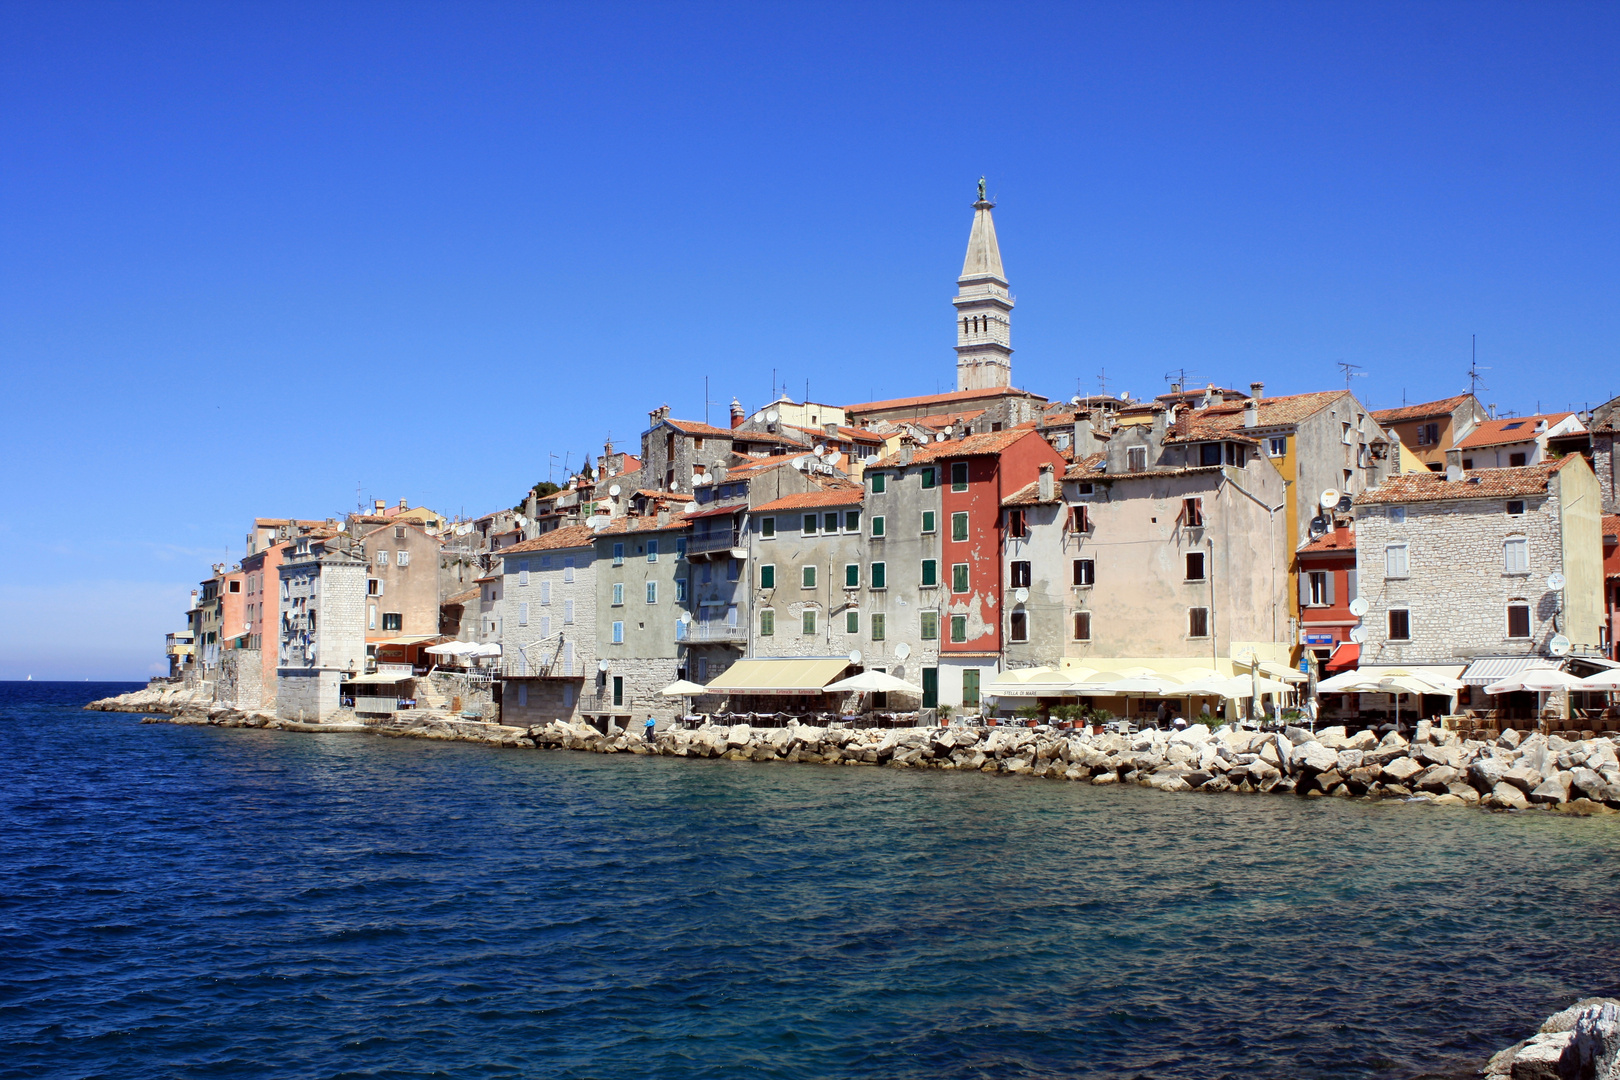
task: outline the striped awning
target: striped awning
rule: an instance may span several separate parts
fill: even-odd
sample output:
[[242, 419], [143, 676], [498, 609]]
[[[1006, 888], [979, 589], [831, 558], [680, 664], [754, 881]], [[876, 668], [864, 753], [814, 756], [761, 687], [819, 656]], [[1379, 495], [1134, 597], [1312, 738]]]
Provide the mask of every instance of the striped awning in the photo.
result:
[[1466, 685], [1482, 687], [1531, 670], [1540, 669], [1556, 669], [1559, 664], [1542, 657], [1491, 657], [1474, 660], [1463, 673], [1461, 679]]

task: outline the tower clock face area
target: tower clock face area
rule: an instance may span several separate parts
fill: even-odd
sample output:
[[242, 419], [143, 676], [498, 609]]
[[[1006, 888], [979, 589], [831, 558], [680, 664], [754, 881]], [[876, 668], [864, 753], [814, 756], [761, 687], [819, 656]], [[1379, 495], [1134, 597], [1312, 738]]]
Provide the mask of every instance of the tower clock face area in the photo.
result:
[[953, 304], [957, 311], [958, 390], [974, 390], [1010, 386], [1010, 315], [1013, 305], [1002, 265], [992, 213], [994, 205], [985, 198], [981, 180], [979, 200], [973, 204], [974, 214], [967, 251]]

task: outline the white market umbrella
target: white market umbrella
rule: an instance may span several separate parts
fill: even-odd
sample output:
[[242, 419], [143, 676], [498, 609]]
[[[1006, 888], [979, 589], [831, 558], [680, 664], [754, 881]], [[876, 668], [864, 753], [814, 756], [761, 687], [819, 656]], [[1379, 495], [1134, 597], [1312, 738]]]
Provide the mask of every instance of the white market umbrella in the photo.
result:
[[828, 692], [859, 692], [863, 693], [886, 692], [896, 692], [921, 695], [922, 688], [886, 673], [875, 671], [866, 671], [849, 678], [831, 684], [823, 688]]
[[673, 683], [659, 691], [662, 696], [683, 697], [705, 694], [710, 692], [706, 686], [682, 679]]
[[451, 641], [429, 647], [423, 651], [430, 655], [441, 656], [457, 656], [465, 654], [469, 650], [477, 647], [470, 642]]
[[498, 657], [502, 655], [502, 646], [498, 643], [491, 642], [478, 645], [465, 651], [464, 655], [470, 658]]
[[1595, 692], [1620, 690], [1620, 668], [1612, 668], [1604, 670], [1580, 680], [1580, 685], [1578, 689]]

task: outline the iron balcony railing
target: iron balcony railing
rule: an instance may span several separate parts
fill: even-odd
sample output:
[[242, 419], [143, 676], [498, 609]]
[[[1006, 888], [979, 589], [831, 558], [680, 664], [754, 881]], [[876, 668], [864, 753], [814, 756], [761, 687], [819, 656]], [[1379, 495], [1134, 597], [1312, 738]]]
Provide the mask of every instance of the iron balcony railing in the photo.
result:
[[687, 552], [688, 556], [726, 551], [739, 546], [738, 532], [733, 529], [727, 528], [718, 531], [692, 536], [687, 539]]
[[677, 641], [690, 643], [719, 642], [739, 642], [746, 641], [748, 629], [745, 625], [732, 624], [722, 621], [698, 621], [688, 624], [677, 624]]

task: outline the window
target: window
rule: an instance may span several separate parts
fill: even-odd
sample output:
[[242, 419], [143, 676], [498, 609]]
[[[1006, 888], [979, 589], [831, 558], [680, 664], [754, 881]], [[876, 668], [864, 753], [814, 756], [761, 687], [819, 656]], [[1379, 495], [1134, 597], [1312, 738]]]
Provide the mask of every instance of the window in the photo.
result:
[[1406, 508], [1401, 506], [1390, 507], [1388, 512], [1389, 520], [1393, 523], [1399, 524], [1406, 522]]
[[387, 567], [389, 564], [389, 552], [386, 550], [379, 550], [377, 553], [377, 565], [380, 567]]
[[812, 565], [807, 565], [801, 568], [801, 588], [812, 589], [816, 587], [816, 566]]
[[523, 560], [519, 562], [518, 581], [519, 586], [526, 587], [529, 583], [529, 564], [528, 560]]
[[1010, 588], [1030, 587], [1031, 583], [1032, 571], [1030, 562], [1022, 560], [1011, 561], [1010, 568]]
[[860, 530], [860, 511], [846, 511], [844, 515], [844, 531], [850, 533], [858, 533]]
[[937, 586], [937, 560], [931, 559], [924, 559], [921, 565], [921, 585], [925, 587]]
[[969, 589], [969, 566], [966, 562], [952, 565], [952, 593], [967, 593]]
[[937, 640], [939, 631], [939, 616], [937, 611], [922, 611], [920, 615], [920, 639], [926, 641]]
[[964, 708], [977, 708], [980, 703], [980, 686], [981, 672], [976, 669], [967, 669], [962, 672], [962, 700]]
[[954, 512], [951, 517], [952, 534], [951, 539], [956, 542], [965, 542], [968, 538], [968, 514], [964, 512]]
[[759, 633], [763, 636], [774, 636], [775, 618], [775, 613], [773, 609], [765, 608], [760, 613]]
[[518, 604], [518, 622], [520, 626], [527, 626], [529, 618], [529, 605], [526, 601]]
[[871, 477], [871, 489], [874, 494], [884, 493], [886, 490], [886, 474], [882, 473], [874, 473]]
[[1525, 502], [1518, 500], [1506, 502], [1506, 512], [1508, 516], [1523, 516], [1525, 513]]
[[881, 515], [874, 515], [871, 519], [871, 536], [874, 538], [882, 538], [885, 534], [885, 517]]
[[1093, 559], [1077, 559], [1072, 562], [1072, 585], [1089, 587], [1095, 584], [1095, 564]]
[[233, 580], [228, 583], [228, 592], [233, 593], [240, 593], [242, 583], [238, 580]]
[[772, 539], [776, 534], [776, 519], [773, 515], [761, 518], [760, 527], [760, 532], [762, 539]]
[[410, 552], [402, 550], [397, 552], [397, 565], [401, 567], [408, 567], [410, 560]]
[[613, 606], [622, 606], [624, 602], [624, 587], [623, 583], [613, 583], [611, 593], [612, 597], [611, 602]]
[[741, 562], [737, 559], [733, 558], [728, 560], [727, 565], [727, 580], [733, 582], [739, 580], [741, 567]]
[[542, 616], [540, 620], [540, 632], [542, 637], [550, 636], [552, 620], [550, 616]]
[[1073, 613], [1073, 639], [1079, 641], [1089, 641], [1091, 637], [1091, 612], [1082, 611]]
[[1084, 533], [1092, 532], [1088, 506], [1076, 505], [1071, 508], [1071, 526], [1074, 531]]
[[647, 562], [654, 563], [658, 561], [659, 543], [658, 539], [650, 539], [647, 543]]
[[1189, 608], [1188, 629], [1188, 636], [1194, 638], [1203, 638], [1209, 636], [1208, 615], [1208, 609], [1204, 607]]
[[884, 641], [886, 634], [886, 616], [882, 613], [873, 613], [870, 618], [870, 638], [874, 641]]
[[383, 621], [382, 628], [384, 632], [393, 631], [397, 632], [402, 630], [402, 613], [383, 613]]
[[834, 534], [838, 532], [840, 527], [840, 514], [837, 512], [831, 512], [823, 515], [822, 531], [826, 534]]
[[[622, 706], [624, 703], [624, 680], [622, 676], [614, 676], [612, 680], [612, 698], [614, 706]], [[616, 627], [622, 627], [622, 624], [615, 624]]]
[[1208, 443], [1200, 445], [1200, 466], [1219, 466], [1222, 462], [1222, 448], [1220, 443]]
[[1286, 455], [1286, 448], [1287, 440], [1285, 436], [1280, 436], [1276, 437], [1271, 437], [1268, 441], [1268, 454], [1272, 457], [1282, 457]]
[[1202, 499], [1198, 497], [1190, 497], [1183, 500], [1184, 504], [1183, 514], [1186, 527], [1191, 528], [1198, 528], [1203, 526], [1204, 520], [1202, 509]]
[[1526, 603], [1521, 601], [1514, 601], [1507, 604], [1507, 638], [1529, 638], [1531, 634], [1530, 606]]
[[621, 621], [613, 621], [611, 628], [611, 642], [614, 644], [622, 644], [624, 641], [624, 623]]
[[646, 584], [646, 600], [647, 604], [652, 605], [657, 603], [658, 583], [655, 581], [648, 581]]
[[936, 518], [934, 510], [922, 511], [921, 518], [921, 534], [931, 534], [935, 532], [936, 526]]
[[563, 577], [564, 583], [572, 583], [574, 580], [574, 557], [569, 556], [564, 558]]
[[1134, 472], [1145, 471], [1147, 466], [1147, 448], [1142, 446], [1128, 447], [1126, 451], [1127, 465], [1127, 471]]
[[1428, 423], [1417, 426], [1417, 442], [1419, 446], [1431, 446], [1439, 444], [1439, 423]]
[[551, 603], [551, 583], [543, 580], [540, 584], [540, 603], [548, 607]]
[[817, 613], [815, 609], [807, 609], [802, 613], [801, 628], [801, 633], [805, 636], [814, 636], [817, 631]]
[[1332, 604], [1331, 591], [1332, 578], [1330, 573], [1326, 571], [1311, 571], [1306, 574], [1306, 591], [1304, 599], [1309, 606], [1328, 606]]
[[870, 588], [876, 590], [886, 589], [886, 562], [873, 562], [870, 569], [871, 579]]
[[1504, 541], [1504, 572], [1510, 574], [1529, 573], [1529, 563], [1528, 542], [1527, 538], [1510, 538]]
[[376, 605], [369, 605], [368, 630], [375, 630], [377, 627], [377, 609]]
[[1474, 467], [1474, 463], [1472, 458], [1463, 458], [1461, 463], [1462, 467], [1465, 471], [1472, 470]]
[[967, 619], [966, 615], [951, 615], [950, 620], [950, 641], [954, 643], [961, 643], [966, 641], [966, 631]]
[[816, 534], [819, 520], [818, 514], [804, 514], [801, 520], [801, 531], [804, 536], [812, 536]]
[[760, 574], [759, 587], [762, 589], [774, 589], [776, 584], [776, 567], [772, 564], [765, 564], [760, 567]]
[[687, 541], [684, 537], [676, 538], [676, 543], [675, 552], [677, 559], [684, 558], [686, 553]]
[[1011, 612], [1009, 619], [1009, 640], [1013, 642], [1026, 642], [1028, 638], [1028, 620], [1027, 613], [1021, 610]]
[[543, 555], [540, 561], [540, 565], [542, 570], [551, 569], [552, 565], [552, 557], [549, 555]]
[[1391, 609], [1387, 612], [1388, 626], [1388, 639], [1394, 641], [1403, 641], [1410, 640], [1410, 625], [1409, 612], [1406, 608]]
[[1344, 445], [1352, 445], [1352, 440], [1351, 436], [1352, 430], [1352, 426], [1350, 422], [1342, 420], [1341, 425], [1342, 430], [1341, 435], [1341, 440]]
[[852, 635], [857, 635], [859, 632], [859, 614], [858, 610], [852, 609], [846, 612], [846, 633]]
[[936, 486], [936, 471], [934, 467], [924, 467], [920, 472], [920, 487], [925, 490], [932, 489]]
[[1186, 575], [1186, 581], [1204, 581], [1206, 577], [1205, 552], [1190, 552], [1185, 555]]
[[621, 542], [617, 542], [613, 544], [612, 553], [612, 566], [623, 566], [625, 551], [625, 545]]
[[373, 596], [378, 596], [382, 595], [382, 583], [379, 579], [369, 578], [367, 585], [367, 594]]
[[1385, 574], [1387, 578], [1407, 578], [1409, 570], [1408, 545], [1404, 542], [1386, 545], [1385, 556], [1386, 565]]
[[860, 584], [860, 564], [852, 563], [845, 566], [845, 588], [851, 589], [858, 588]]
[[574, 602], [571, 598], [564, 601], [563, 621], [565, 625], [569, 625], [573, 624], [575, 620], [574, 613]]
[[1510, 462], [1510, 467], [1524, 467], [1527, 463], [1527, 454], [1523, 452], [1517, 452], [1509, 454]]
[[684, 577], [679, 577], [675, 579], [676, 592], [675, 601], [678, 604], [685, 604], [688, 600], [688, 579]]

